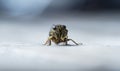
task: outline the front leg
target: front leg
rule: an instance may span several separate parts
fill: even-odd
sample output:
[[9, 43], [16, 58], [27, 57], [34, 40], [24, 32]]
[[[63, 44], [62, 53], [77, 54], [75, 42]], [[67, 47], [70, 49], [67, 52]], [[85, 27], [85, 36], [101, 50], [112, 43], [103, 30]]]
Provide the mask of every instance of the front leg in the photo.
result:
[[67, 39], [67, 41], [71, 41], [70, 40], [77, 45], [79, 45], [79, 44], [75, 42], [75, 41], [71, 39]]
[[66, 37], [64, 40], [64, 45], [68, 45], [68, 39]]
[[65, 45], [68, 45], [67, 41], [65, 41]]
[[44, 45], [47, 45], [47, 43], [50, 47], [51, 43], [51, 39], [48, 39]]

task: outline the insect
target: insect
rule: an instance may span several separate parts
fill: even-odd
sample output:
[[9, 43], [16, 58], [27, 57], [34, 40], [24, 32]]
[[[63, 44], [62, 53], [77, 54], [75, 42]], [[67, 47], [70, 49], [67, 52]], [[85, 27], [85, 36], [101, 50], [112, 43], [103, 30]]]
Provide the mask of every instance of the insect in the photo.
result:
[[51, 45], [51, 41], [55, 43], [56, 44], [60, 44], [58, 43], [64, 42], [66, 46], [67, 45], [69, 44], [67, 42], [71, 40], [71, 41], [77, 45], [79, 44], [77, 43], [73, 40], [72, 39], [68, 39], [68, 31], [65, 25], [53, 25], [53, 26], [50, 31], [49, 34], [49, 35], [48, 39], [44, 45], [48, 45], [46, 44]]

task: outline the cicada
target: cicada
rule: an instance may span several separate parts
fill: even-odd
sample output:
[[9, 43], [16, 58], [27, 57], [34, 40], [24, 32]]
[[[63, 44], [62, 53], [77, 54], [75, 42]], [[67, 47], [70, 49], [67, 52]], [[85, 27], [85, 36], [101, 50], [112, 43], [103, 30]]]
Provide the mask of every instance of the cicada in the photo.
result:
[[79, 44], [77, 43], [73, 40], [68, 38], [68, 31], [65, 25], [53, 25], [53, 26], [50, 31], [49, 34], [48, 40], [46, 41], [45, 45], [48, 45], [46, 44], [51, 45], [51, 41], [55, 43], [56, 44], [62, 43], [62, 42], [66, 44], [64, 45], [68, 45], [68, 41], [71, 41], [77, 45]]

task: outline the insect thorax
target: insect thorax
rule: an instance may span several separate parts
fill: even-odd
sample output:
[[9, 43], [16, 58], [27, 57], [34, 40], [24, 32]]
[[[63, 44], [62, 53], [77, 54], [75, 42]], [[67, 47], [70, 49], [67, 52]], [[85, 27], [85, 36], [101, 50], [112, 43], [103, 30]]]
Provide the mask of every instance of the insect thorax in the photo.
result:
[[53, 39], [54, 42], [60, 42], [64, 41], [68, 38], [67, 34], [68, 36], [68, 31], [65, 26], [65, 29], [63, 26], [65, 25], [58, 25], [56, 26], [54, 27], [56, 28], [52, 28], [49, 33], [49, 37]]

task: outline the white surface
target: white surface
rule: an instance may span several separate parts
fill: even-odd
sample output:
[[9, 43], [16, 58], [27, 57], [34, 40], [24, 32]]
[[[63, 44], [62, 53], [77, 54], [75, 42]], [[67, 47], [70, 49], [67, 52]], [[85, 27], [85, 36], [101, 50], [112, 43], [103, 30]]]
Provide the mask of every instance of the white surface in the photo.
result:
[[[120, 55], [119, 57], [120, 49], [120, 32], [119, 25], [120, 27], [119, 21], [115, 21], [111, 20], [107, 21], [103, 20], [91, 19], [82, 19], [78, 18], [72, 19], [71, 18], [67, 19], [65, 18], [60, 20], [56, 19], [52, 19], [43, 21], [29, 22], [15, 22], [5, 21], [1, 21], [0, 28], [0, 70], [49, 70], [61, 70], [61, 71], [65, 70], [70, 71], [68, 70], [79, 71], [109, 71], [113, 71], [120, 70], [119, 65], [120, 67]], [[46, 46], [42, 45], [47, 39], [49, 30], [52, 25], [53, 24], [65, 24], [67, 27], [69, 31], [69, 37], [76, 41], [76, 42], [81, 43], [81, 42], [85, 45], [73, 46], [58, 46], [54, 44], [51, 45], [53, 46]], [[69, 44], [73, 45], [73, 43], [69, 41]]]

